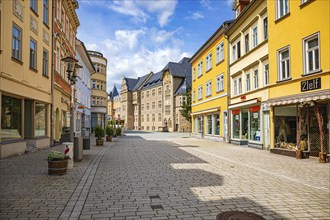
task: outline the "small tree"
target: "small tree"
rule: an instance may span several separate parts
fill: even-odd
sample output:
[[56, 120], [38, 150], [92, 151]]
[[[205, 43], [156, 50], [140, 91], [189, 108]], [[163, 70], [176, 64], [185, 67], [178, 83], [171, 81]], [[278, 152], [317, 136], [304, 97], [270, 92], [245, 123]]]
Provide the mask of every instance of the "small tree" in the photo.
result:
[[98, 124], [95, 128], [94, 133], [95, 131], [95, 137], [97, 137], [97, 139], [103, 139], [101, 138], [105, 136], [105, 132], [103, 128], [99, 125]]
[[182, 109], [180, 110], [180, 114], [189, 122], [191, 122], [191, 92], [189, 92], [185, 94], [184, 97], [186, 97], [186, 101], [182, 103]]

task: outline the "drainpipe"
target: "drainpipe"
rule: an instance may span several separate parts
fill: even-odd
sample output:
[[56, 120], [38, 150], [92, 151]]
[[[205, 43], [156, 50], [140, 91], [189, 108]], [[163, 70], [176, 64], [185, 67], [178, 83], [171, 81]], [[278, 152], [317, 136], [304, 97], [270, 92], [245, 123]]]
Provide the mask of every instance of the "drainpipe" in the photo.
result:
[[[229, 107], [230, 101], [230, 88], [231, 90], [230, 83], [230, 64], [229, 66], [230, 60], [230, 55], [229, 48], [230, 50], [229, 43], [228, 34], [227, 36], [225, 33], [224, 38], [227, 39], [227, 73], [227, 121], [228, 119], [227, 123], [228, 127], [227, 129], [228, 135], [228, 142], [231, 143], [231, 112], [228, 107]], [[224, 28], [228, 30], [228, 26], [224, 27]]]
[[50, 130], [51, 128], [50, 135], [50, 146], [53, 146], [54, 144], [54, 133], [55, 129], [54, 126], [54, 43], [55, 39], [54, 32], [54, 26], [55, 28], [54, 22], [55, 8], [54, 1], [50, 1], [52, 2], [52, 29], [51, 34], [52, 38], [51, 49], [51, 102], [50, 115], [51, 123]]

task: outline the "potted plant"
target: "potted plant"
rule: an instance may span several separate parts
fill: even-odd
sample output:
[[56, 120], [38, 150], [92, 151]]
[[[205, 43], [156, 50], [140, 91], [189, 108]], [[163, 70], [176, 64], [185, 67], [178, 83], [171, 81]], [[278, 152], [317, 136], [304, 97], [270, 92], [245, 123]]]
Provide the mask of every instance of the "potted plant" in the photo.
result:
[[122, 129], [119, 127], [117, 128], [116, 129], [116, 134], [119, 136], [121, 136]]
[[47, 160], [48, 158], [48, 174], [51, 175], [63, 175], [67, 173], [67, 170], [68, 160], [71, 159], [69, 156], [61, 152], [57, 151], [51, 151], [48, 155]]
[[107, 133], [106, 141], [112, 141], [112, 137], [114, 134], [114, 128], [113, 128], [109, 126], [107, 126], [106, 129], [106, 135]]
[[105, 136], [105, 132], [103, 128], [99, 125], [97, 125], [94, 130], [96, 139], [96, 146], [103, 146], [104, 142], [103, 137]]

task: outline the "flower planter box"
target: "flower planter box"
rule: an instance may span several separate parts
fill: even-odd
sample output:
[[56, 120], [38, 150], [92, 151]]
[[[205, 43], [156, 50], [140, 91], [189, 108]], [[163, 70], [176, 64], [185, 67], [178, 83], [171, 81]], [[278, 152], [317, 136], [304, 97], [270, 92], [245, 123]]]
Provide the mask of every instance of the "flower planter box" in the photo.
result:
[[63, 175], [67, 174], [67, 170], [68, 160], [63, 160], [59, 161], [48, 161], [48, 174], [51, 175]]

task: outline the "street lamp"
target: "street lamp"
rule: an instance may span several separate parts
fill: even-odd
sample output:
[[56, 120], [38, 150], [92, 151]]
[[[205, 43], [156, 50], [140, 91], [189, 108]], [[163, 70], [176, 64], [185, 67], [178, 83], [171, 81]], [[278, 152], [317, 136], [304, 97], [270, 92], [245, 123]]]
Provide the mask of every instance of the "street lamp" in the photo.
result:
[[78, 64], [78, 62], [79, 61], [72, 57], [65, 57], [67, 58], [62, 58], [61, 61], [65, 62], [67, 66], [67, 71], [66, 69], [67, 75], [67, 77], [70, 83], [70, 125], [70, 142], [73, 142], [73, 123], [74, 125], [73, 118], [74, 99], [73, 85], [76, 83], [77, 79], [76, 69], [81, 68], [83, 67]]

